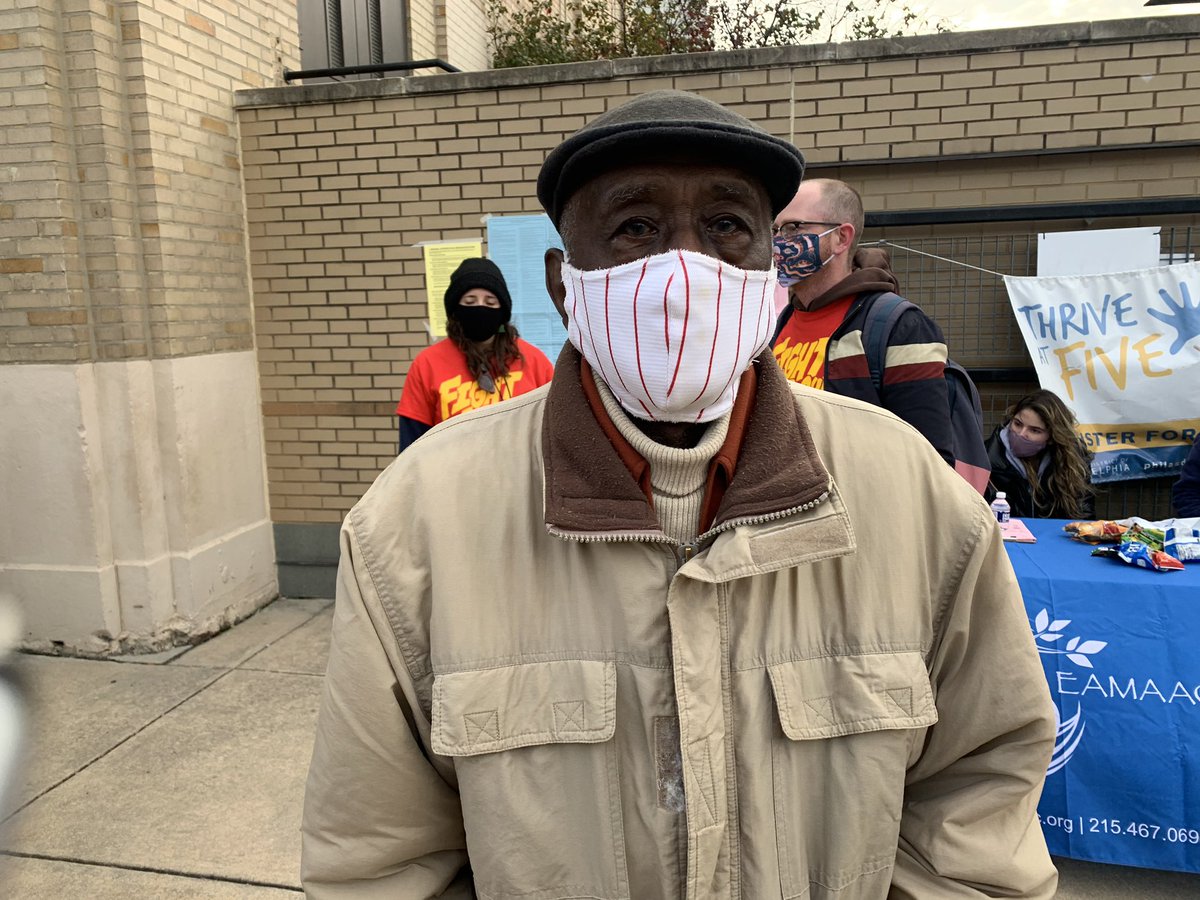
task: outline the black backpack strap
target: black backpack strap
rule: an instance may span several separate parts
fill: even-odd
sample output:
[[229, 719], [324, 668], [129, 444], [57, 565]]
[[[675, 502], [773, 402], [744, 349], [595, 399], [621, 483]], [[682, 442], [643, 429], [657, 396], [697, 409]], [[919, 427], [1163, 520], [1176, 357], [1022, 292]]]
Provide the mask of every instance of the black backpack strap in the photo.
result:
[[886, 360], [887, 340], [900, 317], [915, 305], [893, 292], [882, 292], [867, 297], [864, 302], [869, 303], [862, 331], [862, 341], [871, 380], [876, 392], [880, 392]]
[[775, 329], [770, 342], [770, 348], [774, 348], [782, 331], [793, 314], [794, 310], [789, 298], [788, 303], [780, 313], [777, 319]]

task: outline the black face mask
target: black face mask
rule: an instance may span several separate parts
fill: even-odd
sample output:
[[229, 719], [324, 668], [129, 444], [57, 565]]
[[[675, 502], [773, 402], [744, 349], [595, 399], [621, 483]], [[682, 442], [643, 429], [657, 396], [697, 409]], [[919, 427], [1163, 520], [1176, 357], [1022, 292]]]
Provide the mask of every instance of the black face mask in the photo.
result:
[[481, 306], [460, 306], [454, 309], [454, 318], [461, 324], [464, 335], [470, 340], [476, 342], [485, 341], [495, 335], [506, 322], [507, 315], [504, 309]]

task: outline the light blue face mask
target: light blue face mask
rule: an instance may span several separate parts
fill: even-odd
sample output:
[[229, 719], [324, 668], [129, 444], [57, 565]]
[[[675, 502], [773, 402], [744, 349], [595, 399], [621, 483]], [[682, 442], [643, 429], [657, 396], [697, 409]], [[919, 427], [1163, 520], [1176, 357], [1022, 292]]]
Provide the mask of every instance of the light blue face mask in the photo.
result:
[[820, 238], [836, 230], [836, 226], [819, 234], [803, 233], [788, 239], [777, 237], [773, 239], [774, 255], [778, 284], [788, 287], [818, 272], [827, 261], [820, 258]]

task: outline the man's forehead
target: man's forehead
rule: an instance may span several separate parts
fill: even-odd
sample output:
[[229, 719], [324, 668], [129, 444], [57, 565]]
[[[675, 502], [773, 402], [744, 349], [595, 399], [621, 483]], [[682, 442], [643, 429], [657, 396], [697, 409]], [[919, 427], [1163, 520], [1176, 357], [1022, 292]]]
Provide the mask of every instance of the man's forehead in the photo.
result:
[[758, 178], [737, 169], [698, 162], [671, 161], [627, 166], [599, 174], [583, 186], [580, 193], [588, 196], [588, 203], [601, 202], [607, 205], [619, 205], [633, 202], [663, 199], [685, 188], [694, 193], [702, 193], [715, 199], [725, 199], [768, 205], [766, 188]]
[[823, 216], [822, 207], [822, 193], [818, 185], [814, 184], [802, 184], [798, 190], [796, 195], [788, 204], [775, 218], [776, 223], [803, 220]]

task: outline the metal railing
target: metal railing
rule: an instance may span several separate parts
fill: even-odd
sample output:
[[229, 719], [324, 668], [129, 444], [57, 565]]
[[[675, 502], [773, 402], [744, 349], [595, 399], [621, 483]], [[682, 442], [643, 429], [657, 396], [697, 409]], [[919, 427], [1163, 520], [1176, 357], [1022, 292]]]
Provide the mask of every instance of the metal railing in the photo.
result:
[[283, 77], [284, 81], [289, 83], [296, 80], [303, 80], [308, 78], [333, 77], [367, 74], [376, 74], [381, 75], [386, 72], [438, 68], [449, 73], [458, 73], [462, 70], [440, 59], [419, 60], [368, 65], [346, 66], [333, 68], [302, 70], [284, 70]]

